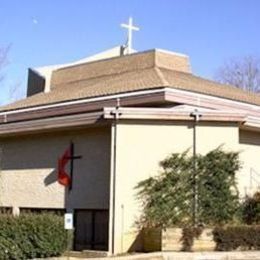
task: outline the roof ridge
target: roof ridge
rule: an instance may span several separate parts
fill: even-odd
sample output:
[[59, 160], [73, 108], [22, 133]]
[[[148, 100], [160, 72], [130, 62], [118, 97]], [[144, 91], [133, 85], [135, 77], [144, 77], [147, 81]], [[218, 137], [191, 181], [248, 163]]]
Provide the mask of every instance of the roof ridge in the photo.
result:
[[160, 68], [155, 65], [154, 68], [156, 73], [162, 82], [163, 85], [170, 86], [169, 82], [166, 80], [160, 69]]
[[[174, 79], [180, 79], [178, 83], [175, 80], [175, 84], [169, 84], [175, 88], [176, 88], [185, 90], [204, 94], [223, 98], [256, 105], [260, 106], [260, 95], [252, 92], [246, 91], [237, 87], [230, 85], [222, 84], [212, 80], [203, 78], [195, 75], [179, 71], [170, 70], [163, 67], [161, 73], [171, 82], [170, 78], [164, 73], [175, 73], [173, 76]], [[186, 84], [187, 81], [191, 82], [194, 81], [193, 84]]]
[[51, 82], [52, 88], [59, 84], [73, 82], [78, 80], [89, 79], [100, 77], [108, 75], [116, 75], [121, 74], [125, 72], [141, 70], [147, 68], [152, 68], [154, 64], [153, 57], [153, 52], [149, 51], [151, 52], [137, 53], [124, 56], [108, 59], [101, 60], [93, 62], [81, 64], [76, 66], [64, 68], [57, 70], [53, 71]]
[[80, 79], [63, 83], [56, 84], [51, 90], [52, 92], [57, 90], [62, 84], [65, 88], [65, 86], [68, 85], [79, 82], [86, 81], [96, 80], [100, 79], [104, 79], [108, 78], [112, 76], [123, 75], [131, 73], [138, 71], [146, 71], [156, 68], [154, 65], [149, 67], [144, 68], [137, 70], [139, 69], [134, 69], [127, 71], [114, 73], [112, 74], [107, 74], [100, 76], [95, 76], [88, 78], [84, 79]]
[[177, 73], [189, 76], [190, 77], [196, 78], [197, 80], [201, 80], [208, 83], [213, 85], [217, 87], [221, 87], [231, 89], [229, 90], [233, 90], [237, 92], [239, 92], [250, 96], [259, 97], [260, 99], [260, 97], [259, 93], [251, 92], [235, 86], [233, 85], [232, 85], [221, 83], [212, 79], [202, 77], [198, 75], [191, 73], [187, 73], [182, 71], [172, 70], [165, 68], [161, 68], [161, 69], [169, 71], [173, 71], [176, 73]]
[[155, 49], [151, 49], [147, 50], [138, 52], [130, 53], [131, 54], [122, 55], [111, 57], [106, 58], [98, 60], [88, 61], [82, 63], [76, 64], [72, 64], [68, 66], [59, 68], [54, 71], [57, 71], [65, 70], [67, 69], [80, 66], [82, 65], [86, 65], [98, 63], [107, 62], [112, 60], [123, 59], [127, 59], [129, 57], [133, 56], [137, 56], [141, 54], [153, 53], [157, 50]]

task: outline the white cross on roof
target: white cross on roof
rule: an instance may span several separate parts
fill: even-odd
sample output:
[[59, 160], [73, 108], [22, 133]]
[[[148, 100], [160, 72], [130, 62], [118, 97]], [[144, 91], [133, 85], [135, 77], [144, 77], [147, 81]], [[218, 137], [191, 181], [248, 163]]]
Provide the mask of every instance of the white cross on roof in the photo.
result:
[[134, 31], [138, 31], [141, 29], [133, 25], [133, 18], [131, 17], [129, 17], [129, 21], [128, 24], [121, 24], [121, 27], [128, 29], [128, 37], [126, 46], [127, 48], [127, 54], [131, 54], [130, 53], [132, 49], [132, 32]]

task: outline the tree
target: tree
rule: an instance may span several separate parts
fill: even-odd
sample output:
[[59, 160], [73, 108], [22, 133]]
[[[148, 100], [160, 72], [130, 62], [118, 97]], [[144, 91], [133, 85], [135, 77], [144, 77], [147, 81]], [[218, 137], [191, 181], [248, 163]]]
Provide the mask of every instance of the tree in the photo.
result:
[[[5, 78], [6, 75], [5, 75], [4, 71], [6, 67], [9, 63], [8, 58], [8, 54], [11, 47], [11, 45], [9, 45], [5, 47], [0, 47], [0, 87], [0, 91], [3, 91], [4, 86], [3, 82]], [[17, 100], [23, 96], [23, 92], [21, 88], [21, 83], [17, 82], [13, 84], [8, 86], [9, 91], [8, 96], [8, 101], [11, 102]]]
[[192, 180], [191, 176], [192, 168], [192, 158], [188, 156], [187, 151], [181, 154], [175, 153], [161, 162], [160, 165], [164, 171], [158, 176], [149, 178], [141, 182], [137, 186], [139, 199], [142, 201], [143, 210], [143, 214], [140, 221], [140, 226], [155, 227], [159, 226], [164, 227], [178, 225], [185, 225], [191, 222], [192, 216], [191, 206], [192, 196], [192, 188], [191, 190]]
[[[193, 157], [188, 155], [187, 151], [183, 153], [175, 153], [161, 162], [162, 172], [159, 176], [152, 177], [137, 184], [138, 194], [138, 198], [142, 201], [143, 213], [139, 224], [143, 227], [153, 227], [190, 226], [192, 223], [192, 195], [193, 181], [192, 177], [193, 167]], [[239, 206], [238, 191], [236, 186], [235, 175], [237, 171], [240, 167], [240, 163], [238, 158], [239, 154], [235, 152], [224, 152], [220, 147], [204, 155], [198, 155], [196, 159], [197, 163], [197, 182], [198, 214], [199, 222], [207, 225], [224, 224], [232, 221]]]
[[224, 152], [220, 147], [208, 153], [204, 156], [199, 156], [198, 161], [198, 215], [199, 220], [203, 223], [214, 225], [215, 224], [224, 224], [230, 221], [234, 218], [238, 208], [239, 208], [239, 196], [236, 181], [236, 172], [240, 169], [239, 154], [236, 152]]
[[0, 47], [0, 82], [3, 81], [4, 77], [3, 69], [5, 68], [8, 63], [8, 61], [7, 57], [10, 47], [10, 46], [6, 47]]
[[254, 92], [260, 92], [260, 59], [256, 57], [252, 56], [247, 56], [240, 58], [235, 58], [231, 59], [218, 69], [215, 78], [219, 82], [225, 84], [232, 85], [247, 91]]
[[260, 191], [257, 191], [252, 197], [248, 196], [242, 204], [242, 219], [245, 223], [250, 225], [255, 224], [260, 224]]

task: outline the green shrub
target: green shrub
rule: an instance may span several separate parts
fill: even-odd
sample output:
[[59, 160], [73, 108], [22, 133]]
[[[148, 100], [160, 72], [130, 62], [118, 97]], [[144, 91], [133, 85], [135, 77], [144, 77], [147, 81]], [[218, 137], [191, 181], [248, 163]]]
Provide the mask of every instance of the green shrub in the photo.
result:
[[67, 240], [67, 235], [63, 225], [63, 217], [52, 214], [26, 214], [19, 217], [15, 217], [4, 215], [0, 215], [0, 259], [28, 259], [44, 257], [59, 256], [66, 250]]
[[[233, 222], [239, 205], [238, 193], [235, 175], [240, 167], [239, 154], [236, 152], [225, 152], [220, 147], [211, 151], [205, 155], [199, 155], [195, 158], [189, 155], [188, 151], [181, 153], [174, 153], [160, 163], [162, 170], [161, 174], [157, 176], [149, 178], [138, 183], [136, 187], [137, 191], [137, 197], [142, 202], [143, 213], [138, 224], [142, 227], [168, 227], [177, 226], [181, 227], [190, 226], [193, 221], [193, 208], [194, 196], [193, 192], [194, 186], [196, 186], [197, 204], [197, 222], [207, 225], [225, 224]], [[195, 184], [192, 177], [194, 172], [194, 159], [196, 159], [196, 182]]]
[[188, 225], [191, 221], [192, 212], [190, 207], [192, 198], [191, 178], [192, 160], [188, 155], [187, 152], [180, 154], [173, 154], [160, 163], [160, 165], [163, 169], [161, 175], [147, 179], [139, 183], [137, 187], [138, 191], [138, 196], [142, 202], [143, 206], [143, 219], [140, 220], [140, 225], [147, 227], [168, 227], [178, 225], [183, 226]]
[[219, 251], [229, 251], [238, 249], [243, 250], [259, 250], [260, 248], [260, 226], [231, 226], [227, 227], [218, 227], [213, 230], [213, 234], [214, 240], [216, 243], [216, 250]]
[[256, 192], [252, 197], [247, 197], [245, 200], [242, 205], [242, 221], [247, 224], [249, 225], [254, 224], [260, 224], [260, 192]]
[[11, 239], [0, 237], [0, 259], [4, 260], [15, 259], [24, 259], [23, 254], [21, 250], [15, 242]]
[[239, 197], [236, 179], [236, 174], [240, 167], [239, 153], [235, 152], [226, 152], [219, 148], [209, 152], [205, 155], [198, 158], [198, 177], [197, 175], [198, 183], [198, 215], [199, 221], [207, 225], [216, 225], [226, 224], [234, 221], [236, 213], [239, 207]]
[[198, 239], [202, 233], [203, 229], [202, 227], [184, 227], [182, 231], [182, 239], [181, 237], [182, 245], [182, 251], [192, 251], [192, 247], [194, 242], [194, 238], [196, 238]]

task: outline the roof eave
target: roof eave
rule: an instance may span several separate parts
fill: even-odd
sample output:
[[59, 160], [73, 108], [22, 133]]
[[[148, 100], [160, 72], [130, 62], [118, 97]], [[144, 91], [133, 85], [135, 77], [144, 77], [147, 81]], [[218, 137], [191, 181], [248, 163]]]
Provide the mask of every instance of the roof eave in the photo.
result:
[[146, 104], [165, 103], [165, 89], [162, 87], [151, 90], [148, 90], [132, 92], [124, 93], [113, 95], [101, 97], [84, 99], [53, 104], [14, 110], [10, 111], [6, 111], [0, 112], [0, 125], [8, 123], [25, 121], [30, 120], [36, 120], [46, 118], [76, 114], [84, 113], [101, 110], [107, 106], [113, 106], [117, 104], [117, 100], [120, 99], [120, 104], [123, 106], [146, 105]]
[[40, 133], [53, 131], [64, 130], [73, 128], [86, 127], [91, 125], [95, 125], [97, 126], [105, 123], [103, 119], [103, 111], [98, 111], [100, 112], [86, 113], [76, 115], [64, 116], [60, 117], [42, 118], [44, 119], [31, 120], [16, 122], [9, 123], [0, 125], [0, 136], [2, 137], [35, 133]]
[[[121, 107], [132, 106], [142, 106], [146, 104], [163, 104], [176, 103], [192, 105], [203, 108], [210, 108], [212, 112], [204, 115], [204, 121], [222, 121], [239, 122], [245, 126], [243, 118], [250, 116], [260, 120], [260, 106], [253, 105], [210, 96], [177, 89], [160, 87], [162, 88], [124, 93], [103, 97], [65, 102], [63, 103], [43, 106], [4, 112], [0, 112], [0, 135], [3, 134], [17, 132], [38, 131], [41, 124], [45, 124], [41, 129], [50, 129], [66, 127], [71, 127], [74, 125], [69, 121], [64, 121], [64, 124], [59, 125], [59, 120], [68, 119], [73, 121], [73, 118], [88, 116], [92, 116], [92, 113], [103, 111], [104, 107], [115, 107], [119, 98]], [[160, 110], [156, 109], [154, 116], [149, 112], [154, 111], [151, 107], [148, 114], [140, 114], [129, 116], [125, 119], [139, 119], [168, 120], [191, 120], [187, 114], [178, 113], [170, 111], [170, 115], [166, 113], [162, 116]], [[222, 110], [231, 110], [235, 113], [228, 114]], [[105, 119], [112, 119], [111, 116], [105, 114]], [[91, 121], [91, 125], [97, 123], [96, 121]]]
[[[120, 115], [119, 120], [153, 120], [174, 121], [194, 121], [194, 119], [191, 115], [191, 111], [179, 111], [172, 108], [127, 108], [121, 107], [117, 109]], [[237, 114], [236, 112], [228, 111], [217, 111], [213, 110], [211, 111], [203, 111], [200, 121], [207, 122], [245, 122], [246, 114]], [[104, 119], [114, 119], [114, 114], [116, 107], [105, 107], [104, 110]]]
[[[102, 111], [92, 112], [78, 114], [45, 118], [34, 120], [28, 120], [17, 122], [13, 122], [0, 125], [0, 136], [2, 137], [16, 135], [21, 135], [35, 133], [49, 132], [86, 127], [94, 126], [109, 125], [114, 119], [113, 112], [117, 107], [105, 107]], [[119, 120], [123, 120], [162, 121], [172, 122], [177, 121], [193, 121], [189, 111], [174, 111], [174, 109], [168, 108], [126, 108], [120, 107], [119, 109], [120, 115]], [[245, 119], [244, 115], [226, 111], [204, 111], [201, 120], [203, 122], [224, 122], [230, 124], [243, 122]]]

